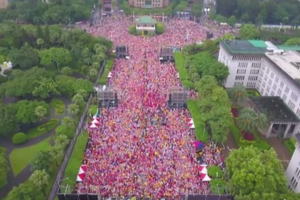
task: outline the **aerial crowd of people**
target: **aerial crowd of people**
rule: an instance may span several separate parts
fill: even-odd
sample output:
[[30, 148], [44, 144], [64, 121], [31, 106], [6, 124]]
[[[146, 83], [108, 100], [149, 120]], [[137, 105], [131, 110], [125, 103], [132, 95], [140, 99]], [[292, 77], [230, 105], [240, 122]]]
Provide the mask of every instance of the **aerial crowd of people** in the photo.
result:
[[[82, 182], [76, 184], [76, 188], [79, 193], [99, 193], [104, 197], [121, 197], [130, 196], [157, 199], [161, 198], [178, 199], [183, 195], [190, 194], [211, 194], [209, 183], [201, 181], [199, 167], [200, 162], [197, 158], [194, 143], [195, 137], [187, 122], [190, 115], [187, 109], [169, 109], [167, 105], [168, 93], [172, 88], [182, 89], [174, 63], [160, 63], [159, 58], [160, 47], [173, 46], [180, 48], [188, 44], [202, 41], [206, 39], [206, 31], [213, 31], [214, 37], [218, 37], [224, 32], [219, 30], [215, 31], [192, 21], [176, 19], [171, 19], [165, 22], [165, 33], [152, 37], [132, 36], [128, 32], [132, 19], [121, 16], [113, 16], [101, 20], [98, 26], [91, 27], [81, 23], [81, 27], [95, 36], [102, 36], [112, 40], [115, 46], [123, 45], [129, 48], [130, 59], [118, 59], [114, 61], [114, 66], [112, 70], [112, 77], [108, 80], [107, 87], [115, 91], [118, 95], [119, 102], [117, 107], [107, 108], [99, 108], [99, 127], [95, 129], [89, 129], [89, 139], [83, 161], [86, 166], [86, 174]], [[210, 141], [204, 148], [201, 157], [201, 162], [209, 166], [216, 165], [222, 166], [222, 160], [219, 148]], [[191, 97], [196, 93], [190, 92]]]

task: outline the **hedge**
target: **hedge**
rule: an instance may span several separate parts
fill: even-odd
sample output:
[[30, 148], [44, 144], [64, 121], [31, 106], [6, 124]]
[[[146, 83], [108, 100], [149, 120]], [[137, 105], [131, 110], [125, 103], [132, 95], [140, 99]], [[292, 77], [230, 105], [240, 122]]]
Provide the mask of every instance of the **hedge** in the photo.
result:
[[253, 97], [259, 97], [260, 95], [258, 91], [254, 89], [247, 89], [247, 92], [248, 96]]
[[218, 166], [210, 166], [208, 169], [208, 175], [212, 178], [223, 178], [223, 173], [220, 167]]
[[200, 110], [198, 108], [195, 100], [187, 100], [187, 106], [190, 112], [194, 122], [195, 126], [195, 131], [196, 139], [201, 141], [205, 143], [209, 142], [208, 141], [208, 134], [206, 128], [205, 130], [205, 125], [203, 120], [201, 116]]
[[67, 183], [73, 184], [76, 179], [79, 168], [81, 165], [83, 160], [84, 154], [88, 139], [88, 134], [86, 131], [77, 137], [79, 138], [77, 138], [75, 146], [65, 170], [64, 177], [64, 178], [68, 178]]
[[183, 80], [182, 83], [183, 86], [190, 89], [194, 89], [194, 83], [192, 81], [188, 80]]
[[249, 141], [244, 139], [242, 136], [241, 132], [237, 126], [234, 123], [229, 127], [232, 134], [237, 145], [237, 146], [241, 147], [245, 147], [253, 145], [254, 146], [262, 150], [266, 150], [270, 148], [270, 144], [265, 140], [261, 140], [259, 137], [259, 133], [255, 131], [253, 134], [254, 134], [255, 140], [253, 141]]
[[187, 70], [184, 66], [184, 56], [181, 51], [180, 53], [179, 51], [178, 53], [178, 51], [174, 53], [175, 65], [176, 68], [179, 74], [180, 79], [181, 81], [186, 80], [190, 80], [190, 76]]
[[62, 125], [58, 126], [55, 130], [55, 132], [57, 136], [60, 135], [65, 135], [70, 139], [72, 139], [74, 137], [75, 129], [75, 124], [73, 127], [69, 127]]
[[164, 31], [164, 24], [160, 22], [159, 21], [156, 25], [156, 33], [158, 34], [162, 34]]
[[50, 105], [55, 109], [55, 113], [58, 114], [64, 114], [65, 112], [65, 105], [63, 101], [57, 98], [55, 98], [51, 100]]
[[224, 194], [226, 189], [226, 182], [222, 179], [212, 179], [210, 182], [210, 187], [213, 195], [214, 194], [218, 194], [216, 195], [223, 194]]
[[129, 33], [133, 35], [136, 35], [137, 34], [136, 30], [136, 26], [135, 25], [131, 25], [129, 29]]
[[284, 144], [290, 153], [293, 154], [295, 150], [296, 142], [293, 138], [291, 138], [283, 140]]
[[107, 77], [113, 66], [114, 61], [113, 60], [111, 57], [109, 60], [108, 59], [105, 67], [105, 69], [98, 82], [100, 85], [106, 85], [107, 81]]
[[27, 135], [28, 139], [31, 139], [39, 136], [45, 134], [56, 127], [60, 121], [60, 119], [50, 119], [49, 121], [44, 124], [41, 125], [28, 131]]
[[26, 142], [27, 140], [28, 139], [26, 134], [21, 132], [18, 132], [20, 133], [16, 133], [13, 137], [12, 140], [14, 144], [21, 144]]

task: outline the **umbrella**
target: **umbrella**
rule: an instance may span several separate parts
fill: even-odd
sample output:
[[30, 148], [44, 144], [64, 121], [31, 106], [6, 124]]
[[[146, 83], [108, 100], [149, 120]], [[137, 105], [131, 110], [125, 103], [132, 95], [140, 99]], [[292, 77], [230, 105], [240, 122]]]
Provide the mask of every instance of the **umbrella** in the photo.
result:
[[190, 127], [190, 129], [195, 129], [195, 125], [193, 124], [191, 124]]
[[81, 165], [81, 168], [85, 173], [87, 169], [86, 165]]
[[95, 124], [99, 124], [100, 120], [99, 120], [95, 118], [94, 117], [91, 123]]
[[190, 122], [192, 118], [187, 118], [187, 122]]
[[208, 165], [204, 163], [204, 164], [199, 165], [203, 167], [209, 166]]
[[199, 171], [202, 171], [203, 167], [204, 166], [199, 166], [198, 170], [199, 168]]
[[204, 178], [201, 180], [206, 182], [211, 181], [211, 179], [207, 174], [206, 174]]
[[88, 127], [91, 128], [97, 128], [97, 125], [93, 123]]
[[110, 71], [107, 77], [110, 78], [112, 77], [112, 73]]
[[194, 144], [196, 147], [200, 144], [202, 144], [198, 141], [194, 141]]
[[206, 175], [207, 174], [202, 174], [201, 172], [200, 177], [202, 181], [205, 177]]

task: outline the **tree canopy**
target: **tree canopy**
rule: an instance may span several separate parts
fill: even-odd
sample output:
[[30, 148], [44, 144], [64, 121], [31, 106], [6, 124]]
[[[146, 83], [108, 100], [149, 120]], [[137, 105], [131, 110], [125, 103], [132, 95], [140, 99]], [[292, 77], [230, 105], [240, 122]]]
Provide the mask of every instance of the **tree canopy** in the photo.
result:
[[235, 196], [235, 199], [240, 200], [249, 200], [258, 199], [265, 200], [290, 199], [298, 199], [299, 195], [294, 194], [290, 193], [286, 185], [287, 180], [286, 179], [282, 165], [275, 152], [273, 149], [262, 151], [255, 147], [251, 146], [250, 147], [242, 148], [235, 150], [231, 152], [226, 160], [227, 176], [228, 174], [230, 193]]
[[238, 21], [246, 23], [261, 24], [287, 24], [298, 25], [300, 21], [300, 15], [298, 11], [300, 10], [300, 2], [296, 0], [286, 0], [282, 1], [274, 0], [265, 1], [255, 0], [216, 0], [217, 8], [217, 14], [221, 15], [227, 18], [234, 16]]

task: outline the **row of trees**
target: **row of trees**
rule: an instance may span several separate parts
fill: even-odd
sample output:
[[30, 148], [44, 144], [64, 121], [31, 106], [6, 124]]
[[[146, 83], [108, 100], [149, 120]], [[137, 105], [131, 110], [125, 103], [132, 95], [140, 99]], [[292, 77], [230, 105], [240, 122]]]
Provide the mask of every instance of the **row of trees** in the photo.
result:
[[7, 196], [8, 200], [19, 199], [36, 199], [41, 198], [37, 195], [41, 191], [46, 198], [47, 195], [46, 188], [49, 184], [49, 180], [51, 171], [53, 171], [53, 163], [57, 168], [59, 165], [59, 160], [64, 156], [64, 152], [70, 141], [66, 135], [60, 135], [55, 138], [55, 145], [51, 147], [49, 151], [41, 151], [36, 155], [34, 159], [31, 163], [31, 169], [33, 172], [30, 177], [28, 182], [23, 183], [18, 186], [13, 188]]
[[242, 148], [235, 150], [231, 151], [226, 161], [226, 176], [229, 181], [228, 188], [230, 193], [235, 196], [235, 199], [240, 200], [251, 200], [255, 199], [266, 200], [276, 200], [280, 199], [291, 200], [299, 199], [300, 198], [299, 194], [297, 194], [289, 190], [286, 185], [287, 181], [284, 172], [284, 170], [280, 161], [277, 157], [276, 153], [273, 149], [262, 151], [255, 147], [251, 146], [250, 147]]
[[246, 23], [265, 24], [278, 24], [282, 23], [284, 24], [299, 25], [300, 21], [300, 15], [298, 11], [300, 10], [300, 2], [297, 0], [287, 0], [283, 1], [271, 0], [267, 1], [253, 0], [217, 0], [216, 2], [217, 14], [221, 15], [227, 18], [234, 16], [238, 21]]
[[231, 111], [231, 103], [229, 99], [228, 95], [225, 89], [219, 85], [215, 77], [208, 75], [204, 75], [200, 80], [200, 81], [195, 83], [195, 88], [198, 90], [199, 94], [197, 101], [197, 104], [201, 113], [202, 120], [204, 121], [207, 127], [209, 127], [210, 131], [212, 135], [212, 139], [217, 142], [224, 142], [227, 140], [228, 128], [233, 122]]
[[40, 24], [67, 24], [72, 23], [83, 20], [88, 20], [91, 15], [91, 12], [94, 4], [98, 6], [98, 1], [92, 0], [74, 0], [70, 1], [54, 0], [45, 1], [33, 0], [25, 1], [19, 0], [10, 2], [8, 8], [0, 11], [0, 22], [3, 22], [5, 20], [12, 20], [23, 23]]

